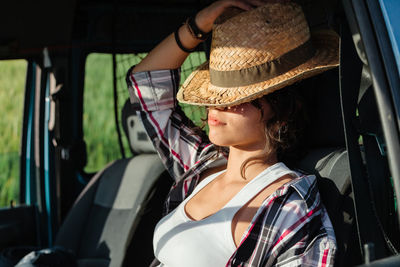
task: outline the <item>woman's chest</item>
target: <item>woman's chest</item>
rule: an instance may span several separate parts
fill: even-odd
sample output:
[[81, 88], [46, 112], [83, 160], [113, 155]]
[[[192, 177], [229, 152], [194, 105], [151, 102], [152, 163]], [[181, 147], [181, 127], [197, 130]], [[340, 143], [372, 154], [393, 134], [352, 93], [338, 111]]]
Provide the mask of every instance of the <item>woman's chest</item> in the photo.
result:
[[235, 183], [227, 184], [216, 182], [208, 185], [197, 193], [187, 201], [183, 208], [186, 216], [192, 220], [198, 221], [213, 216], [219, 212], [223, 212], [226, 219], [230, 222], [229, 226], [235, 245], [238, 246], [244, 233], [249, 226], [257, 212], [266, 200], [281, 186], [292, 179], [291, 175], [287, 177], [283, 176], [275, 182], [267, 186], [253, 190], [245, 190], [246, 183]]

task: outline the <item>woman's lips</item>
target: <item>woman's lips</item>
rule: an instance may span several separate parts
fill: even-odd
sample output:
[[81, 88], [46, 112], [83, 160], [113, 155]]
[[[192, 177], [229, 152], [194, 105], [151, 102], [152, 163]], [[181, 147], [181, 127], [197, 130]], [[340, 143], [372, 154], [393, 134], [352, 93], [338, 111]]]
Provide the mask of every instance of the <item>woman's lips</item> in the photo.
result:
[[219, 126], [224, 125], [226, 124], [220, 121], [215, 117], [211, 115], [209, 115], [208, 118], [208, 124], [211, 126]]

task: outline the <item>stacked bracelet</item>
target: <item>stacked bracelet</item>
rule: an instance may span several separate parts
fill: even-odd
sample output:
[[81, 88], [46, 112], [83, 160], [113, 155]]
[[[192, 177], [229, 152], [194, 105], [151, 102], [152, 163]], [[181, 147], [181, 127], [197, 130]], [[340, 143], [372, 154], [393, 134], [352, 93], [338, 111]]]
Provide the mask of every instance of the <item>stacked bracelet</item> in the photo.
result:
[[193, 37], [199, 40], [204, 41], [209, 37], [210, 33], [211, 32], [206, 33], [199, 29], [195, 22], [195, 18], [194, 17], [190, 17], [186, 20], [185, 24], [187, 25], [190, 32], [192, 36]]
[[[210, 33], [206, 33], [200, 30], [196, 24], [195, 21], [194, 17], [190, 17], [185, 21], [184, 25], [187, 25], [189, 31], [192, 37], [199, 40], [203, 41], [207, 39], [209, 37]], [[188, 53], [195, 51], [195, 48], [191, 49], [189, 49], [183, 46], [181, 41], [179, 37], [179, 32], [180, 26], [174, 33], [175, 40], [180, 49], [185, 52]]]
[[195, 48], [191, 49], [185, 48], [182, 44], [179, 37], [179, 28], [175, 30], [174, 34], [175, 40], [177, 44], [181, 50], [187, 53], [191, 53], [191, 52], [195, 51]]

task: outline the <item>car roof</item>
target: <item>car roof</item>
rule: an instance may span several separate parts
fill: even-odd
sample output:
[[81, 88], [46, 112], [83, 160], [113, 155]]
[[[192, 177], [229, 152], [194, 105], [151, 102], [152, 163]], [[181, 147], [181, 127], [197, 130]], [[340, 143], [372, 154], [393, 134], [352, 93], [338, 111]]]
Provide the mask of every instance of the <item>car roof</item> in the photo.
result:
[[0, 40], [0, 59], [24, 58], [41, 55], [44, 46], [48, 47], [50, 52], [62, 53], [75, 46], [86, 46], [91, 48], [95, 46], [100, 50], [104, 47], [110, 47], [114, 36], [117, 41], [113, 43], [122, 50], [135, 47], [139, 50], [146, 50], [163, 36], [164, 32], [169, 32], [171, 27], [176, 27], [182, 23], [183, 19], [197, 10], [212, 1], [178, 0], [140, 0], [124, 1], [104, 0], [100, 1], [78, 0], [62, 0], [54, 1], [46, 0], [40, 1], [16, 0], [3, 3], [0, 13]]

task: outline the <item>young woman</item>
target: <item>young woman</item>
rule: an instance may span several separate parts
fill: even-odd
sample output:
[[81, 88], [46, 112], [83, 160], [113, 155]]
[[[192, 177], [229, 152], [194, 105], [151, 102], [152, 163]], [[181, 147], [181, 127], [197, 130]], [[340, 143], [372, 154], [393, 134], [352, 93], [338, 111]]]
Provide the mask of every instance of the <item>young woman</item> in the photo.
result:
[[[157, 225], [154, 235], [154, 252], [160, 266], [176, 267], [181, 266], [333, 266], [336, 244], [332, 226], [325, 209], [321, 203], [314, 176], [306, 176], [291, 170], [280, 160], [290, 151], [297, 134], [302, 111], [300, 104], [287, 87], [295, 82], [338, 65], [338, 37], [331, 32], [322, 32], [311, 36], [303, 13], [298, 5], [285, 1], [266, 2], [257, 0], [240, 1], [225, 0], [214, 3], [201, 11], [158, 45], [141, 63], [129, 70], [127, 79], [132, 101], [138, 101], [142, 106], [141, 117], [145, 127], [167, 168], [176, 181], [166, 202], [166, 215]], [[177, 97], [180, 102], [208, 107], [209, 135], [194, 132], [193, 126], [176, 103], [175, 97], [179, 84], [179, 68], [191, 50], [198, 45], [213, 28], [213, 36], [210, 61], [191, 74], [179, 91]]]

